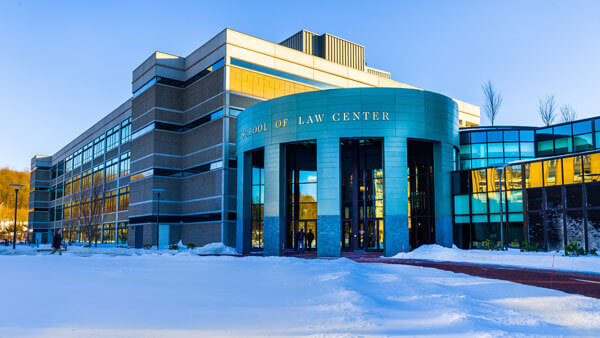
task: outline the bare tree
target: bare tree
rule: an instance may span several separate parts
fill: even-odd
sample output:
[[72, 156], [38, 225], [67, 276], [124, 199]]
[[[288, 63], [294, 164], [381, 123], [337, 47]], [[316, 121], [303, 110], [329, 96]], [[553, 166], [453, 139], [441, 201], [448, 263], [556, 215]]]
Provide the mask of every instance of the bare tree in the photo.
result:
[[100, 224], [104, 206], [104, 185], [96, 185], [80, 193], [80, 209], [78, 217], [80, 228], [80, 233], [85, 233], [87, 236], [87, 240], [89, 247], [93, 241], [97, 244], [99, 233], [97, 226]]
[[492, 126], [493, 126], [503, 100], [502, 96], [494, 87], [491, 81], [489, 80], [481, 86], [484, 94], [484, 111], [486, 115]]
[[571, 122], [577, 119], [577, 112], [575, 111], [571, 105], [565, 104], [560, 109], [561, 114], [562, 122]]
[[543, 99], [539, 97], [539, 104], [538, 111], [543, 122], [547, 126], [552, 124], [556, 117], [556, 107], [557, 103], [554, 95], [548, 95]]

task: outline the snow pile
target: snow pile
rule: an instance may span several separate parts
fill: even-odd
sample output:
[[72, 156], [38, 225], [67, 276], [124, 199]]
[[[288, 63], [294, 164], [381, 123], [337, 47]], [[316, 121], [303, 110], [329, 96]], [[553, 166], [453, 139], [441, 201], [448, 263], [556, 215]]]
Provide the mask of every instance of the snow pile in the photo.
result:
[[476, 277], [433, 269], [394, 264], [361, 264], [346, 259], [326, 260], [310, 260], [285, 257], [255, 257], [199, 256], [192, 254], [161, 255], [153, 254], [126, 256], [94, 255], [87, 257], [64, 253], [62, 257], [45, 255], [0, 256], [0, 264], [6, 285], [11, 291], [3, 293], [4, 306], [0, 307], [0, 337], [31, 336], [61, 337], [254, 336], [401, 336], [405, 335], [500, 336], [597, 336], [600, 331], [600, 299], [567, 294], [559, 291]]
[[198, 247], [191, 250], [193, 253], [201, 255], [238, 255], [237, 251], [233, 248], [225, 245], [221, 242], [211, 243], [206, 245], [202, 247]]
[[470, 250], [463, 250], [456, 247], [448, 248], [437, 245], [424, 245], [408, 253], [400, 253], [393, 257], [400, 259], [414, 259], [484, 264], [541, 269], [552, 269], [566, 271], [596, 273], [600, 274], [600, 256], [586, 255], [588, 256], [569, 257], [563, 256], [564, 252], [521, 252], [517, 249], [509, 249], [506, 251], [493, 251], [476, 249]]
[[[140, 249], [117, 246], [110, 246], [102, 245], [87, 247], [83, 245], [71, 245], [67, 247], [67, 250], [63, 251], [63, 255], [91, 256], [92, 255], [127, 256], [156, 254], [167, 255], [173, 255], [185, 253], [200, 255], [238, 255], [234, 248], [226, 246], [222, 242], [208, 244], [202, 247], [198, 247], [189, 249], [179, 241], [178, 249], [174, 250], [163, 248], [157, 251], [156, 247], [145, 249]], [[17, 245], [16, 250], [12, 250], [12, 246], [0, 246], [0, 255], [33, 255], [42, 254], [46, 255], [51, 248], [50, 244], [46, 244], [37, 246]]]

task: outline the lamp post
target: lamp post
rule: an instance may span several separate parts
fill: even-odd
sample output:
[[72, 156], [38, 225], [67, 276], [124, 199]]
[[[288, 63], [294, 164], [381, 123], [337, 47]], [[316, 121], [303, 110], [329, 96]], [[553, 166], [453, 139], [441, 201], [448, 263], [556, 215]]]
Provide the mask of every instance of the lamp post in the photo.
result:
[[160, 225], [159, 227], [160, 221], [159, 219], [160, 215], [160, 194], [165, 191], [165, 189], [161, 189], [155, 188], [156, 189], [152, 189], [152, 191], [157, 193], [157, 215], [156, 219], [157, 229], [156, 235], [157, 245], [157, 252], [159, 248], [159, 235]]
[[15, 188], [15, 211], [14, 222], [13, 241], [13, 247], [14, 251], [16, 248], [16, 244], [17, 226], [17, 213], [18, 197], [18, 193], [20, 188], [24, 187], [24, 185], [16, 184], [10, 184], [10, 186]]
[[502, 191], [503, 183], [502, 177], [505, 170], [505, 169], [509, 164], [506, 163], [496, 164], [495, 166], [499, 174], [500, 186], [499, 193], [500, 191], [500, 226], [501, 246], [501, 250], [504, 250], [504, 236], [503, 215], [503, 189]]

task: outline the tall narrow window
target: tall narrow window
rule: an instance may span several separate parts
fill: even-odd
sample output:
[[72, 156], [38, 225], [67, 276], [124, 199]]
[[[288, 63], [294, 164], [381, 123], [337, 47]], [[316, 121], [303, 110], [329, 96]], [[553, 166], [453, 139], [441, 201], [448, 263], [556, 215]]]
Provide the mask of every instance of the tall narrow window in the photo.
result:
[[264, 236], [263, 232], [264, 228], [264, 150], [259, 151], [252, 152], [252, 179], [251, 177], [252, 185], [251, 222], [251, 244], [253, 249], [262, 249]]

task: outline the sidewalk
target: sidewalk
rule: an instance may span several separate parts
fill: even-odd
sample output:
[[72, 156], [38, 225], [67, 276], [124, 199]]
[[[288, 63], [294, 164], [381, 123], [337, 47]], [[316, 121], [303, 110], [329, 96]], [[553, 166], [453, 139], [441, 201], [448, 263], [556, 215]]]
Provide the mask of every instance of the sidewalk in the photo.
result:
[[[600, 275], [596, 274], [559, 271], [554, 271], [543, 269], [536, 269], [509, 267], [491, 265], [424, 260], [420, 259], [402, 259], [381, 257], [381, 253], [374, 252], [354, 253], [347, 253], [343, 252], [341, 256], [362, 263], [372, 263], [401, 264], [431, 268], [459, 273], [462, 273], [474, 276], [508, 281], [528, 285], [558, 290], [572, 294], [577, 294], [600, 299]], [[286, 256], [309, 259], [313, 259], [317, 258], [315, 252], [306, 252], [304, 253], [291, 253]]]

